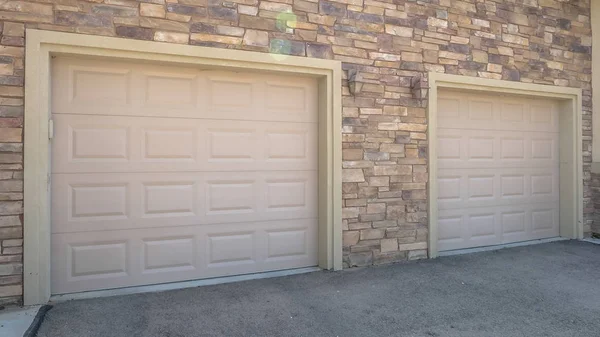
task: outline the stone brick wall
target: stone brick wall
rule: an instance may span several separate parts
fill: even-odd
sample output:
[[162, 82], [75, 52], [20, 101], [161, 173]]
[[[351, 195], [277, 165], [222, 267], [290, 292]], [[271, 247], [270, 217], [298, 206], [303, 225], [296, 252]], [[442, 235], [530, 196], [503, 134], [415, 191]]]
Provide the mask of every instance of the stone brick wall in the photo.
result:
[[437, 0], [421, 1], [395, 0], [283, 0], [271, 1], [249, 0], [54, 0], [22, 1], [0, 0], [1, 37], [0, 42], [0, 272], [0, 303], [20, 302], [22, 292], [22, 169], [24, 28], [32, 28], [224, 48], [229, 48], [341, 60], [344, 70], [354, 68], [363, 72], [365, 84], [362, 93], [355, 97], [349, 94], [347, 85], [343, 82], [343, 225], [344, 267], [357, 266], [426, 257], [427, 219], [426, 205], [427, 165], [426, 102], [412, 85], [417, 83], [426, 89], [426, 73], [431, 71], [499, 79], [584, 88], [584, 97], [585, 229], [589, 233], [594, 209], [591, 200], [589, 165], [591, 161], [591, 41], [589, 0]]

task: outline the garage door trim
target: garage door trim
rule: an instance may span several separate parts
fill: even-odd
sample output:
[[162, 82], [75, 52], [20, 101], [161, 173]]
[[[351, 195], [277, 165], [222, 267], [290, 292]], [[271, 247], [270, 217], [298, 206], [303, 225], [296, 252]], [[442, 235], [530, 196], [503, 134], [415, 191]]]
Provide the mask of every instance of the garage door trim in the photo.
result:
[[[560, 223], [559, 228], [561, 237], [573, 239], [583, 239], [583, 181], [582, 158], [582, 89], [569, 88], [547, 85], [524, 83], [465, 76], [436, 73], [428, 73], [429, 91], [428, 95], [429, 177], [428, 205], [429, 217], [429, 236], [428, 245], [429, 255], [432, 259], [438, 256], [438, 185], [437, 178], [438, 164], [436, 160], [437, 156], [437, 121], [438, 91], [445, 89], [455, 89], [472, 92], [497, 93], [526, 96], [540, 98], [549, 98], [560, 101], [559, 112], [560, 184]], [[422, 85], [421, 89], [428, 89]]]
[[25, 99], [24, 177], [24, 304], [45, 304], [50, 299], [50, 152], [49, 128], [50, 108], [50, 61], [53, 55], [62, 54], [160, 62], [175, 64], [194, 64], [226, 70], [241, 69], [282, 74], [298, 74], [312, 76], [318, 78], [319, 142], [318, 158], [319, 184], [319, 211], [319, 251], [318, 256], [319, 268], [341, 270], [342, 264], [341, 188], [341, 66], [339, 61], [308, 58], [253, 52], [144, 41], [97, 36], [93, 36], [28, 29], [26, 47]]

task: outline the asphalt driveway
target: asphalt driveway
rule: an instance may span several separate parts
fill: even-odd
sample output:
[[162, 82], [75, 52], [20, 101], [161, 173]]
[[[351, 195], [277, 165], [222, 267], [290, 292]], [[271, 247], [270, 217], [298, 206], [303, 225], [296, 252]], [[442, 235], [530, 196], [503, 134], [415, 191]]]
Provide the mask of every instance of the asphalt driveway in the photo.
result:
[[342, 272], [322, 272], [164, 292], [58, 303], [48, 313], [38, 333], [39, 337], [62, 336], [76, 337], [189, 336], [334, 336], [427, 336], [487, 337], [534, 336], [600, 336], [600, 245], [575, 241], [563, 241], [551, 243], [392, 265], [346, 270]]

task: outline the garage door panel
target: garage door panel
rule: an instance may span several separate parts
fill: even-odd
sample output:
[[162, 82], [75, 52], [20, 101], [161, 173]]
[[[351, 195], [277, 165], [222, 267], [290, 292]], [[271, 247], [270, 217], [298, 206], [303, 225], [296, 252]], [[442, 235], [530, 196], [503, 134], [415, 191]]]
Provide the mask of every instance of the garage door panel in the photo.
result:
[[242, 231], [237, 224], [224, 224], [209, 226], [194, 226], [174, 227], [165, 232], [162, 228], [107, 231], [88, 233], [65, 233], [52, 235], [52, 293], [58, 294], [62, 293], [160, 283], [211, 277], [223, 276], [317, 265], [316, 247], [317, 229], [315, 219], [296, 219], [273, 222], [248, 222]]
[[438, 105], [437, 158], [439, 250], [449, 250], [500, 244], [558, 236], [559, 184], [559, 152], [558, 111], [556, 102], [521, 97], [445, 91], [440, 94]]
[[317, 124], [232, 121], [225, 123], [213, 120], [209, 121], [178, 119], [96, 116], [55, 115], [54, 119], [55, 129], [54, 148], [62, 150], [53, 153], [52, 169], [54, 173], [99, 172], [117, 172], [220, 171], [317, 170]]
[[130, 228], [169, 227], [193, 225], [206, 225], [231, 222], [242, 223], [249, 221], [276, 220], [300, 218], [316, 218], [318, 206], [317, 197], [317, 173], [312, 171], [272, 172], [274, 173], [252, 172], [191, 173], [149, 174], [53, 174], [52, 190], [53, 224], [52, 229], [54, 233], [123, 229]]
[[524, 167], [547, 167], [557, 165], [559, 149], [558, 144], [559, 139], [556, 133], [498, 131], [488, 131], [439, 128], [438, 133], [438, 164], [440, 168], [501, 168]]
[[438, 208], [442, 210], [465, 207], [481, 207], [497, 205], [499, 206], [526, 203], [559, 202], [559, 180], [558, 167], [551, 171], [545, 168], [514, 168], [500, 170], [494, 169], [438, 169]]
[[514, 96], [465, 93], [457, 92], [443, 92], [439, 95], [438, 114], [438, 123], [445, 128], [456, 129], [486, 130], [525, 131], [548, 132], [559, 132], [559, 127], [556, 103], [551, 100], [547, 101], [531, 98], [521, 98]]
[[139, 75], [134, 69], [134, 82], [131, 84], [135, 91], [134, 99], [139, 99], [141, 102], [135, 102], [132, 106], [139, 105], [143, 108], [143, 113], [149, 113], [148, 108], [152, 111], [160, 111], [158, 114], [150, 113], [155, 116], [161, 114], [169, 116], [174, 112], [176, 117], [195, 110], [198, 105], [199, 101], [198, 73], [194, 71], [190, 72], [184, 72], [180, 69], [165, 69], [163, 70], [154, 70], [150, 71], [144, 70]]
[[438, 222], [439, 250], [449, 250], [465, 248], [465, 241], [469, 242], [469, 246], [474, 247], [494, 245], [545, 238], [555, 236], [558, 229], [559, 223], [557, 203], [553, 202], [499, 206], [495, 206], [439, 210], [438, 215]]
[[77, 58], [61, 57], [53, 60], [52, 73], [53, 97], [52, 106], [54, 114], [72, 114], [207, 119], [261, 121], [276, 121], [302, 123], [316, 123], [318, 119], [317, 112], [317, 87], [315, 78], [305, 77], [285, 77], [261, 73], [219, 71], [179, 66], [153, 65], [98, 60], [92, 61]]

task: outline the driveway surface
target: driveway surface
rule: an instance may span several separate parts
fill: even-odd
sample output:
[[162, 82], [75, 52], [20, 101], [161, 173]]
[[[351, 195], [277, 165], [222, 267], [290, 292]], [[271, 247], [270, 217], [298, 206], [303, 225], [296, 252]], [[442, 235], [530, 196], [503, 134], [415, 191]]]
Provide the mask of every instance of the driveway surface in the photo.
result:
[[367, 268], [356, 268], [339, 272], [322, 272], [180, 290], [58, 303], [48, 313], [38, 333], [39, 337], [62, 336], [76, 337], [189, 336], [331, 336], [335, 337], [360, 336], [435, 336], [479, 337], [538, 336], [600, 336], [600, 245], [576, 241], [561, 241], [551, 243], [480, 253]]

